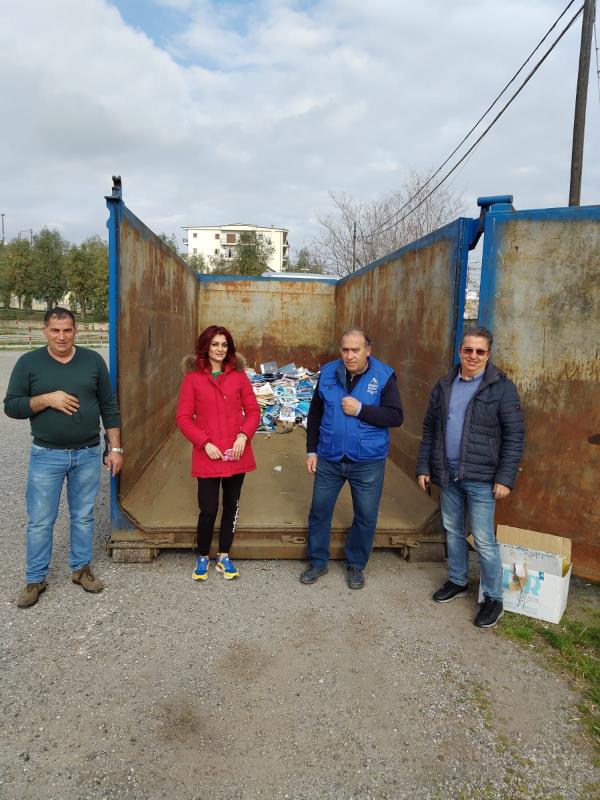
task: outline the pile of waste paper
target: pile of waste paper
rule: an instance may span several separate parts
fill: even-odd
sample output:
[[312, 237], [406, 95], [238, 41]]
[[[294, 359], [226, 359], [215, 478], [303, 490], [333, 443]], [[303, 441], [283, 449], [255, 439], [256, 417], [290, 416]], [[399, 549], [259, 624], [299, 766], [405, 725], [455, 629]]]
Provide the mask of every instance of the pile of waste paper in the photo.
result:
[[251, 369], [246, 369], [246, 373], [251, 382], [261, 410], [261, 423], [258, 430], [270, 432], [291, 430], [295, 424], [301, 424], [305, 429], [310, 404], [319, 375], [292, 363], [279, 368], [275, 361], [260, 365], [260, 374]]

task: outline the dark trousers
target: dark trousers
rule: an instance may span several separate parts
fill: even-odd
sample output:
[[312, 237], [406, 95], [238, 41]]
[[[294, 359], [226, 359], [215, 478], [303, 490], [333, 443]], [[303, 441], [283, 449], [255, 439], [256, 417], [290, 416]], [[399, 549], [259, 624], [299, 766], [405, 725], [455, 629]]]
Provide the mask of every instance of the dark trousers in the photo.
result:
[[219, 553], [229, 553], [234, 536], [239, 508], [239, 500], [244, 477], [243, 473], [226, 478], [198, 478], [198, 503], [200, 511], [197, 526], [197, 545], [201, 555], [209, 555], [219, 503], [219, 490], [222, 483], [223, 502], [219, 540]]

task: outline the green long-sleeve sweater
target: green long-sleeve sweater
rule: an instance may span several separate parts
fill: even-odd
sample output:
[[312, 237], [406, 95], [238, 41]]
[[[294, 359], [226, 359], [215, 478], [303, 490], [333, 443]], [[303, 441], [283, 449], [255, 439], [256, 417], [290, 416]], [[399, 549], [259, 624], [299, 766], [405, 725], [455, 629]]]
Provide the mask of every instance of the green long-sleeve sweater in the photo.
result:
[[[107, 368], [103, 359], [96, 351], [77, 346], [74, 357], [65, 365], [50, 356], [46, 347], [27, 353], [19, 358], [13, 369], [4, 401], [4, 409], [7, 416], [18, 419], [30, 419], [34, 444], [49, 448], [63, 448], [78, 447], [95, 444], [99, 439], [101, 416], [105, 429], [120, 427], [120, 417], [118, 405], [113, 393]], [[79, 409], [72, 417], [50, 407], [34, 415], [30, 406], [30, 398], [60, 390], [79, 398]]]

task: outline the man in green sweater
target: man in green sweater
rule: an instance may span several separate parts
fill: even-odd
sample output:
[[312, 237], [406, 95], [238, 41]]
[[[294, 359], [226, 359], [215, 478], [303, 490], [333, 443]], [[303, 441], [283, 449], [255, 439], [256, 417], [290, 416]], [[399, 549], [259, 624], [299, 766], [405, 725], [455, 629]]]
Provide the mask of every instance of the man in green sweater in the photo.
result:
[[120, 442], [120, 415], [105, 362], [97, 352], [74, 345], [77, 330], [74, 316], [70, 310], [56, 306], [45, 314], [43, 330], [48, 345], [19, 357], [12, 372], [4, 402], [5, 414], [14, 419], [30, 419], [33, 442], [30, 457], [26, 497], [28, 517], [26, 586], [19, 595], [17, 605], [22, 608], [34, 605], [46, 587], [46, 577], [50, 566], [54, 525], [58, 512], [60, 495], [66, 478], [70, 520], [70, 547], [69, 558], [73, 581], [89, 592], [100, 592], [105, 586], [91, 571], [94, 512], [100, 477], [100, 416], [109, 439], [107, 466], [113, 476], [121, 470], [123, 457]]

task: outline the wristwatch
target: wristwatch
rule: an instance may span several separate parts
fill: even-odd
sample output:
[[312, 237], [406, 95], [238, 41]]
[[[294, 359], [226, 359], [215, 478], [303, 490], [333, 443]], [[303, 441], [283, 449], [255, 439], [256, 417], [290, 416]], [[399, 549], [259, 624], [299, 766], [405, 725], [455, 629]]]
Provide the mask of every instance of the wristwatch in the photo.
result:
[[109, 451], [110, 452], [116, 452], [120, 454], [123, 454], [123, 448], [111, 447]]

